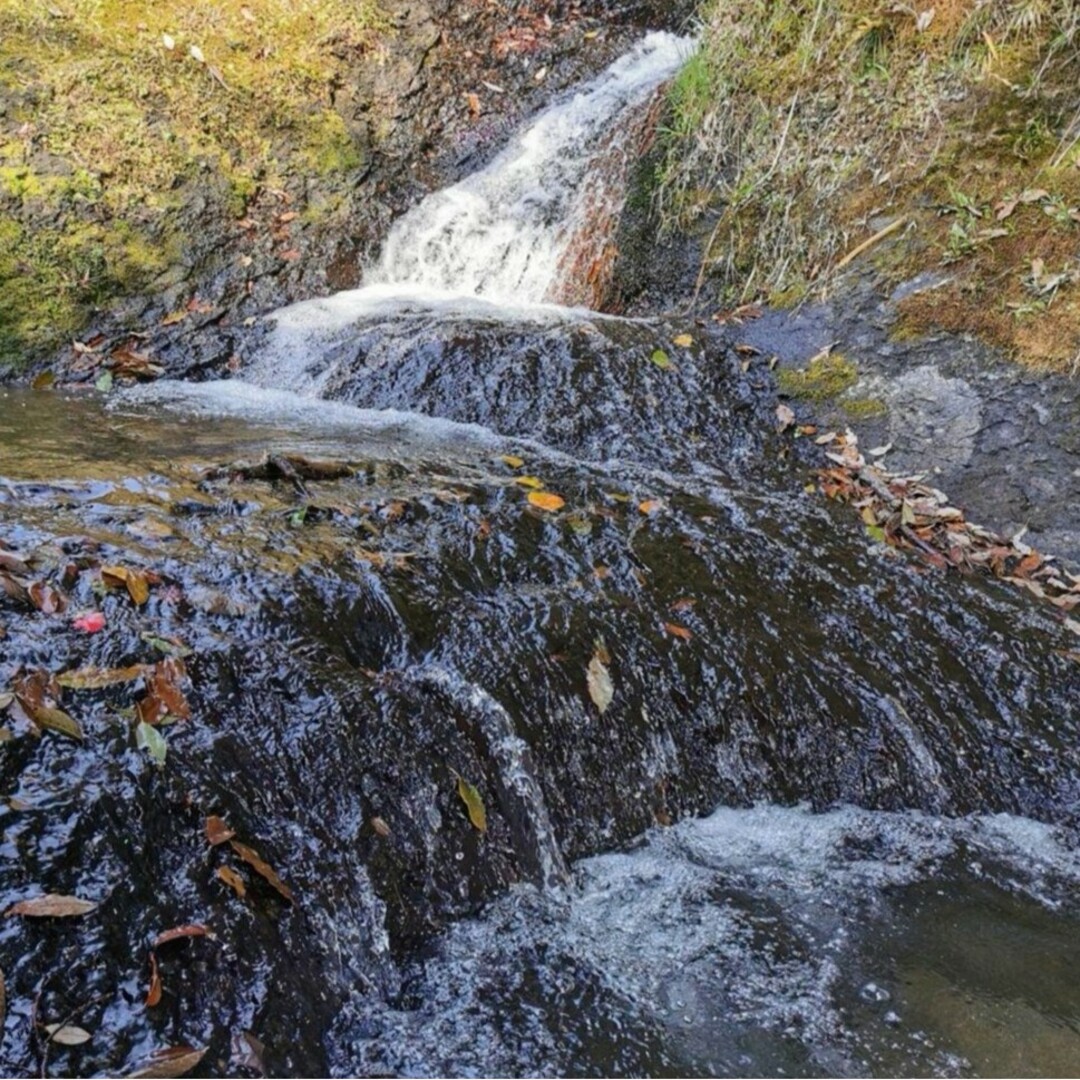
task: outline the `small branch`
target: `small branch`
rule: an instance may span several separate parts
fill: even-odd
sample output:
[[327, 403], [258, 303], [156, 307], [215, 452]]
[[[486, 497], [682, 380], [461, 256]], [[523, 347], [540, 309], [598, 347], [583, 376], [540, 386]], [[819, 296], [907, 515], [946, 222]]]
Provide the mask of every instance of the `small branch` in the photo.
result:
[[850, 251], [840, 259], [833, 269], [837, 271], [844, 268], [859, 256], [884, 239], [895, 232], [908, 223], [908, 217], [902, 216], [880, 230]]

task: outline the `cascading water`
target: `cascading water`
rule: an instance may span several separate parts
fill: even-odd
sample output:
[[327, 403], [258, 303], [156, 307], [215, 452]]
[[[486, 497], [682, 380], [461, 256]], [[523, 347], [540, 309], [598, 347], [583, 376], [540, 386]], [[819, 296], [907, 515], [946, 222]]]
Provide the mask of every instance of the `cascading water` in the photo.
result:
[[[621, 1075], [982, 1073], [1019, 1040], [1022, 1071], [1052, 1073], [1080, 1063], [1080, 1004], [1074, 991], [1080, 663], [1057, 614], [993, 583], [945, 578], [872, 545], [856, 518], [806, 491], [813, 448], [778, 434], [767, 358], [750, 362], [720, 329], [603, 317], [555, 305], [570, 248], [597, 201], [595, 166], [684, 54], [685, 42], [660, 34], [541, 117], [480, 174], [430, 198], [397, 223], [363, 289], [277, 311], [258, 354], [229, 382], [158, 385], [99, 403], [28, 395], [0, 411], [0, 522], [18, 547], [53, 560], [75, 607], [103, 606], [109, 631], [88, 639], [35, 613], [4, 621], [0, 685], [25, 668], [119, 667], [159, 658], [150, 649], [190, 649], [192, 721], [170, 726], [164, 771], [127, 742], [125, 686], [82, 694], [74, 704], [86, 741], [18, 738], [0, 746], [5, 829], [0, 906], [38, 890], [86, 895], [102, 906], [89, 920], [39, 933], [18, 919], [0, 920], [1, 959], [12, 1002], [2, 1055], [37, 1073], [26, 1016], [37, 993], [49, 1020], [91, 1002], [78, 1022], [95, 1032], [73, 1071], [120, 1074], [162, 1042], [213, 1046], [201, 1067], [225, 1073], [252, 1069], [236, 1039], [254, 1034], [268, 1075], [495, 1073]], [[222, 882], [233, 849], [205, 844], [206, 814], [222, 815], [293, 887], [295, 907], [255, 874], [242, 898]], [[146, 947], [164, 928], [199, 920], [217, 935], [160, 948], [166, 1006], [144, 1008]], [[144, 566], [162, 578], [144, 605], [93, 587], [82, 565]], [[350, 462], [338, 479], [304, 479], [280, 455], [301, 452]], [[272, 470], [235, 464], [266, 449], [277, 455]]]

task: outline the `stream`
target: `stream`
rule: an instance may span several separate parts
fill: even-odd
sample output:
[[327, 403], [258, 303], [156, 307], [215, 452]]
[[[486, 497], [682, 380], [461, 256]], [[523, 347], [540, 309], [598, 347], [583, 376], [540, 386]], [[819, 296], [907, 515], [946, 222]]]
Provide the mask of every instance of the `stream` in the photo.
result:
[[[803, 1075], [1055, 1076], [1080, 1070], [1079, 684], [1078, 641], [1053, 608], [996, 580], [945, 574], [870, 540], [857, 515], [812, 489], [820, 449], [776, 430], [776, 390], [766, 359], [739, 352], [738, 328], [607, 316], [558, 303], [575, 293], [570, 277], [602, 249], [588, 227], [600, 206], [616, 218], [644, 110], [687, 53], [688, 41], [656, 33], [577, 93], [547, 109], [484, 169], [399, 218], [361, 289], [275, 312], [230, 381], [148, 383], [103, 394], [0, 390], [0, 566], [61, 596], [40, 605], [18, 583], [0, 594], [0, 690], [30, 682], [78, 722], [82, 738], [34, 730], [20, 702], [9, 702], [0, 747], [0, 909], [51, 892], [96, 904], [80, 917], [0, 919], [0, 959], [7, 999], [0, 1064], [7, 1075], [126, 1075], [166, 1047], [206, 1050], [190, 1075]], [[166, 696], [163, 764], [135, 739], [141, 700]], [[135, 668], [108, 686], [56, 686], [50, 674]], [[91, 1036], [76, 1045], [45, 1044], [41, 1026], [69, 1019]], [[164, 658], [182, 656], [168, 690], [152, 690]], [[226, 821], [241, 849], [207, 835], [210, 816]], [[195, 923], [201, 932], [159, 942], [162, 931]], [[76, 626], [88, 611], [104, 617], [97, 633]]]

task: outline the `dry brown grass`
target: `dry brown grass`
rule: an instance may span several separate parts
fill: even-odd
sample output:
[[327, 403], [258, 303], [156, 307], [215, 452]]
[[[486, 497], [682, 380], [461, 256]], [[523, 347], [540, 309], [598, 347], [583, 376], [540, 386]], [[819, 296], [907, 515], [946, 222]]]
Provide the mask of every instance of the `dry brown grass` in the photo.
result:
[[[1080, 117], [1074, 93], [1080, 68], [1075, 45], [1080, 6], [1073, 0], [945, 0], [912, 6], [868, 0], [713, 3], [706, 12], [702, 49], [674, 86], [667, 161], [659, 183], [658, 205], [666, 222], [707, 236], [702, 294], [724, 304], [761, 296], [790, 303], [827, 284], [836, 262], [890, 220], [903, 215], [911, 222], [903, 234], [867, 254], [891, 281], [943, 263], [954, 285], [912, 299], [905, 308], [907, 331], [936, 326], [980, 333], [1037, 366], [1069, 367], [1080, 348], [1080, 319], [1070, 279], [1046, 294], [1030, 281], [1032, 260], [1042, 258], [1047, 277], [1080, 268]], [[1004, 200], [1036, 186], [1049, 194], [998, 222], [995, 209]]]

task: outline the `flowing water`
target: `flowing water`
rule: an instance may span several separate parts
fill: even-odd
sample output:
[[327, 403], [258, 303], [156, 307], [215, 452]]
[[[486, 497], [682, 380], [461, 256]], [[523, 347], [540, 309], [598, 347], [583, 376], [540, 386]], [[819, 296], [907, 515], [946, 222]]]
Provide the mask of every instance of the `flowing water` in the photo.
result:
[[[599, 200], [619, 206], [618, 168], [642, 108], [677, 66], [687, 43], [659, 34], [537, 121], [480, 174], [429, 199], [397, 223], [363, 289], [280, 311], [236, 380], [161, 384], [101, 399], [15, 391], [0, 399], [0, 537], [69, 600], [61, 617], [0, 599], [0, 690], [22, 669], [114, 668], [161, 658], [153, 642], [172, 637], [187, 646], [192, 720], [167, 726], [164, 769], [134, 743], [129, 711], [143, 683], [63, 694], [86, 739], [35, 738], [13, 714], [0, 753], [0, 906], [44, 892], [75, 893], [100, 905], [81, 920], [0, 919], [8, 1008], [0, 1060], [14, 1076], [42, 1069], [30, 1026], [76, 1013], [91, 1041], [49, 1051], [48, 1069], [74, 1075], [123, 1072], [163, 1045], [208, 1046], [202, 1074], [287, 1075], [1059, 1075], [1080, 1069], [1080, 992], [1076, 991], [1080, 678], [1076, 641], [1057, 615], [999, 583], [946, 577], [871, 544], [853, 514], [805, 490], [817, 452], [775, 432], [775, 394], [765, 361], [746, 363], [729, 331], [693, 326], [691, 346], [672, 344], [685, 328], [558, 307], [569, 251]], [[283, 876], [294, 904], [203, 834], [206, 815], [219, 814]], [[196, 921], [216, 935], [155, 947], [165, 994], [147, 1008], [148, 949], [161, 929]], [[145, 605], [101, 585], [100, 565], [142, 566], [158, 575]], [[286, 455], [345, 461], [339, 475], [305, 480]], [[472, 823], [458, 783], [474, 785], [486, 808], [486, 831]], [[75, 632], [69, 616], [93, 607], [108, 620], [101, 634]], [[611, 680], [611, 704], [599, 709], [588, 671], [600, 662]], [[549, 512], [527, 501], [538, 482], [566, 504]], [[228, 865], [247, 878], [242, 899], [217, 874]]]

